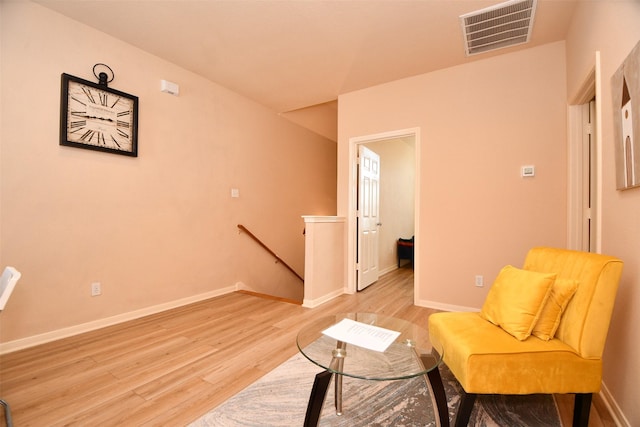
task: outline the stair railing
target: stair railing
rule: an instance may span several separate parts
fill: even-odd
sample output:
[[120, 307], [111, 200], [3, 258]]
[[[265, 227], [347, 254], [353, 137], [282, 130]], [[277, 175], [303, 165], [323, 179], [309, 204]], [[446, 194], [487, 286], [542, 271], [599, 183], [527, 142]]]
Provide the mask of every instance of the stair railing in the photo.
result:
[[236, 225], [240, 231], [244, 232], [275, 258], [277, 263], [278, 262], [284, 266], [299, 279], [304, 283], [304, 278], [300, 275], [290, 266], [283, 260], [272, 250], [257, 237], [244, 226], [240, 224]]

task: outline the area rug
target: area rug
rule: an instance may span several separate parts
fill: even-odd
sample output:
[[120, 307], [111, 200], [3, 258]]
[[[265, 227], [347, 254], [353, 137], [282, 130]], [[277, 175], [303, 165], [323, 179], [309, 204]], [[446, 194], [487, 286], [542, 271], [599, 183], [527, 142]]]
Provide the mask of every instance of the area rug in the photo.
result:
[[[192, 423], [189, 427], [271, 426], [275, 427], [302, 426], [314, 377], [321, 369], [298, 353], [287, 361], [219, 406]], [[369, 381], [343, 377], [343, 416], [336, 415], [334, 406], [333, 381], [330, 385], [320, 419], [319, 426], [351, 427], [358, 426], [393, 426], [402, 427], [435, 426], [432, 404], [423, 377], [397, 381]], [[479, 396], [476, 401], [469, 425], [479, 427], [562, 427], [553, 396], [547, 395], [530, 395], [526, 396]], [[460, 385], [444, 364], [440, 369], [448, 400], [449, 417], [452, 421], [459, 403]]]

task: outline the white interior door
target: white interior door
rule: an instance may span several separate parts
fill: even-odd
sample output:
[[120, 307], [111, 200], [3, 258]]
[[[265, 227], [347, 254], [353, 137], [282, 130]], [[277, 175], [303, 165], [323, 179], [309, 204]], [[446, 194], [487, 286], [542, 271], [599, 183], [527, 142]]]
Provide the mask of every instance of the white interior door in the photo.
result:
[[379, 216], [379, 192], [380, 170], [380, 157], [376, 153], [362, 145], [358, 145], [359, 161], [357, 225], [358, 229], [357, 278], [357, 289], [362, 290], [379, 279], [378, 256], [378, 229], [381, 224]]

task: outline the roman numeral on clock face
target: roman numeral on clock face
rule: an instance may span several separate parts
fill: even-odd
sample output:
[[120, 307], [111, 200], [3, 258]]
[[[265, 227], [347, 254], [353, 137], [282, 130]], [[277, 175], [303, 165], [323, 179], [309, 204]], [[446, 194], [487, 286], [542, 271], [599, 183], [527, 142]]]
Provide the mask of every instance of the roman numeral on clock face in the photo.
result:
[[91, 141], [93, 137], [96, 133], [94, 130], [88, 130], [79, 138], [84, 141], [91, 142]]
[[83, 87], [82, 90], [90, 102], [95, 104], [96, 102], [94, 97], [91, 92], [89, 88]]
[[117, 140], [112, 136], [114, 135], [110, 135], [111, 138], [113, 143], [119, 148], [121, 148], [121, 146]]

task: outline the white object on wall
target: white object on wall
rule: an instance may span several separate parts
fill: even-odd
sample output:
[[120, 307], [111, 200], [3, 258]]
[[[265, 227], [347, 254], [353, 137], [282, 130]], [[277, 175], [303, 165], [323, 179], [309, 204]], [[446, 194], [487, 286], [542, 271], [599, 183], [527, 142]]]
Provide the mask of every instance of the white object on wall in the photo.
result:
[[7, 266], [3, 272], [0, 281], [0, 311], [3, 310], [14, 288], [21, 276], [21, 273], [13, 267]]
[[521, 169], [521, 176], [524, 177], [531, 177], [535, 176], [535, 166], [531, 165], [527, 165], [529, 166], [522, 166]]
[[163, 80], [161, 80], [161, 91], [172, 95], [177, 96], [179, 95], [179, 88], [178, 84], [169, 81]]

